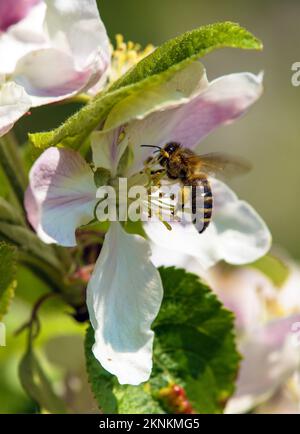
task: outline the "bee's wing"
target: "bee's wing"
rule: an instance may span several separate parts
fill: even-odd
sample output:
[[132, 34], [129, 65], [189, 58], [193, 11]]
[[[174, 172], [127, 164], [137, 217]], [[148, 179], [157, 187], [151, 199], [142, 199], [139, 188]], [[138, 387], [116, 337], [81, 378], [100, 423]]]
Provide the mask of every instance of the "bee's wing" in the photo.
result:
[[251, 170], [251, 164], [243, 159], [224, 153], [208, 153], [210, 154], [188, 156], [188, 160], [191, 166], [194, 166], [194, 170], [199, 173], [201, 172], [213, 177], [223, 177], [227, 179], [240, 175], [247, 173]]

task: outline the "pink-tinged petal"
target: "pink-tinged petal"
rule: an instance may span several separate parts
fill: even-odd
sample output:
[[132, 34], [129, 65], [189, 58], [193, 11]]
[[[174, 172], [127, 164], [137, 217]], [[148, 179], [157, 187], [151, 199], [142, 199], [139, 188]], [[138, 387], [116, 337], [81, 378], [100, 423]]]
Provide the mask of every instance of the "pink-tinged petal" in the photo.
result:
[[151, 330], [151, 325], [158, 313], [162, 301], [163, 289], [159, 273], [150, 261], [150, 249], [146, 240], [139, 236], [127, 234], [118, 222], [114, 222], [111, 226], [106, 236], [105, 241], [87, 290], [87, 301], [91, 322], [95, 332], [95, 343], [93, 349], [94, 355], [105, 369], [116, 376], [121, 384], [128, 384], [137, 385], [148, 380], [152, 369], [152, 350], [154, 334]]
[[290, 272], [289, 276], [284, 284], [280, 289], [278, 296], [280, 304], [286, 312], [291, 314], [300, 311], [300, 270], [297, 265], [292, 263], [287, 265], [290, 265]]
[[0, 136], [2, 136], [8, 132], [13, 126], [15, 122], [25, 114], [29, 109], [31, 105], [31, 100], [22, 87], [12, 82], [7, 82], [9, 83], [0, 84]]
[[41, 48], [47, 46], [47, 41], [48, 39], [44, 29], [44, 22], [46, 11], [46, 5], [42, 2], [38, 2], [36, 6], [32, 7], [26, 16], [16, 24], [9, 27], [5, 33], [0, 33], [0, 73], [7, 74], [13, 74], [17, 63], [21, 58], [30, 52]]
[[238, 73], [218, 78], [210, 83], [209, 88], [183, 107], [174, 120], [174, 125], [170, 134], [170, 139], [182, 143], [186, 146], [192, 148], [198, 145], [201, 140], [212, 131], [218, 127], [232, 122], [244, 114], [247, 109], [261, 96], [262, 90], [262, 75], [256, 75], [249, 73]]
[[74, 67], [74, 63], [71, 56], [59, 50], [50, 48], [46, 49], [37, 50], [24, 56], [17, 64], [14, 78], [17, 83], [23, 86], [31, 97], [32, 101], [32, 106], [34, 107], [62, 100], [75, 94], [84, 87], [90, 76], [90, 70], [80, 71], [76, 71]]
[[221, 266], [217, 266], [210, 269], [206, 274], [206, 279], [211, 288], [215, 291], [225, 307], [234, 312], [236, 320], [236, 326], [240, 334], [244, 335], [252, 332], [255, 327], [256, 329], [258, 324], [263, 322], [265, 317], [265, 304], [268, 300], [273, 301], [277, 295], [277, 290], [268, 278], [260, 272], [254, 269], [245, 267], [227, 271]]
[[35, 162], [30, 172], [30, 182], [25, 199], [25, 206], [29, 220], [39, 236], [46, 243], [50, 242], [59, 244], [67, 247], [76, 245], [75, 230], [79, 227], [90, 222], [93, 218], [93, 214], [96, 203], [96, 188], [92, 170], [78, 152], [67, 149], [49, 148]]
[[105, 71], [110, 64], [111, 49], [105, 27], [101, 19], [99, 14], [96, 0], [45, 0], [47, 5], [46, 22], [47, 29], [51, 43], [52, 48], [61, 49], [73, 56], [76, 69], [81, 70], [97, 66], [100, 70], [100, 76]]
[[[295, 316], [286, 317], [272, 322], [263, 327], [259, 327], [246, 339], [242, 343], [240, 348], [243, 358], [237, 384], [237, 390], [233, 398], [229, 403], [227, 412], [233, 412], [238, 405], [240, 411], [250, 410], [251, 406], [256, 405], [276, 390], [299, 366], [299, 344], [293, 335], [293, 324], [300, 323], [300, 315], [293, 315]], [[244, 405], [242, 406], [239, 400], [244, 398]]]
[[[142, 130], [140, 138], [134, 138], [131, 133], [132, 129], [130, 124], [136, 119], [143, 119], [151, 113], [176, 106], [180, 103], [187, 102], [191, 97], [195, 93], [205, 89], [208, 85], [205, 70], [203, 66], [200, 62], [196, 61], [179, 71], [175, 72], [173, 76], [167, 81], [159, 84], [155, 83], [138, 93], [125, 98], [114, 107], [109, 114], [106, 120], [102, 131], [98, 131], [92, 135], [93, 160], [96, 166], [110, 168], [115, 172], [119, 161], [123, 153], [127, 146], [131, 146], [134, 153], [135, 161], [143, 162], [146, 158], [153, 150], [139, 146], [143, 143]], [[123, 140], [119, 140], [121, 130], [125, 133]], [[149, 134], [157, 135], [157, 130], [149, 130]], [[136, 165], [134, 163], [134, 168], [130, 167], [130, 174], [134, 173]], [[148, 134], [148, 141], [151, 141]]]
[[96, 0], [48, 0], [39, 3], [33, 7], [25, 18], [14, 26], [10, 27], [6, 33], [0, 35], [0, 66], [0, 73], [10, 73], [13, 80], [22, 85], [32, 98], [33, 105], [37, 106], [61, 100], [69, 97], [94, 85], [105, 73], [110, 63], [110, 48], [107, 34], [98, 12]]
[[207, 235], [205, 240], [203, 240], [205, 233], [200, 235], [193, 224], [169, 223], [173, 230], [169, 230], [160, 222], [153, 221], [144, 224], [144, 229], [150, 241], [158, 246], [172, 251], [173, 254], [169, 261], [176, 252], [196, 258], [199, 263], [199, 267], [206, 269], [212, 266], [220, 260], [221, 260], [218, 249], [217, 239], [214, 226], [210, 228], [210, 232], [214, 235], [210, 237], [209, 242], [207, 242]]
[[151, 149], [143, 152], [139, 151], [141, 144], [162, 146], [167, 143], [173, 141], [181, 143], [183, 146], [192, 148], [196, 147], [203, 138], [219, 126], [231, 123], [236, 119], [244, 114], [247, 109], [259, 98], [262, 92], [262, 76], [249, 73], [240, 73], [224, 76], [211, 82], [207, 89], [200, 88], [199, 94], [194, 95], [187, 101], [183, 102], [176, 107], [166, 108], [164, 110], [151, 114], [142, 120], [137, 120], [129, 125], [127, 131], [128, 137], [128, 141], [137, 152], [131, 174], [140, 169], [143, 162], [151, 153]]
[[300, 414], [300, 408], [299, 404], [300, 400], [299, 379], [299, 375], [297, 372], [289, 379], [287, 384], [282, 386], [274, 396], [266, 402], [260, 405], [254, 410], [254, 414]]
[[38, 4], [42, 0], [15, 0], [11, 1], [7, 0], [0, 0], [0, 31], [5, 32], [10, 26], [15, 24], [22, 20], [28, 14], [32, 7]]

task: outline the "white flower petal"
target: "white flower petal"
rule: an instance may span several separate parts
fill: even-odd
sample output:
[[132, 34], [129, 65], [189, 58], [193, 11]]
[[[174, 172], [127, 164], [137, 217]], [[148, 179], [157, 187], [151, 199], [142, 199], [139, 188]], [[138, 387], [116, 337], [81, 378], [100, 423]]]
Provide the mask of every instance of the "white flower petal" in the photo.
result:
[[[139, 170], [142, 163], [153, 151], [153, 149], [143, 148], [139, 145], [145, 144], [141, 136], [139, 144], [132, 141], [131, 124], [136, 119], [144, 119], [149, 113], [160, 112], [166, 108], [170, 108], [176, 106], [180, 103], [187, 102], [194, 93], [199, 91], [200, 87], [203, 91], [208, 85], [206, 74], [203, 65], [197, 61], [189, 65], [184, 69], [176, 72], [170, 80], [158, 85], [155, 83], [147, 89], [143, 89], [140, 93], [125, 98], [112, 109], [104, 125], [104, 129], [93, 134], [92, 138], [93, 160], [97, 167], [104, 167], [115, 171], [117, 165], [123, 153], [127, 146], [131, 146], [134, 152], [135, 162], [134, 166], [130, 168], [130, 174], [135, 173], [137, 166]], [[125, 138], [118, 142], [118, 138], [122, 129], [125, 134]], [[155, 135], [158, 133], [154, 130], [148, 132]], [[124, 124], [129, 123], [128, 127]]]
[[144, 224], [144, 228], [147, 235], [152, 242], [158, 246], [172, 251], [174, 256], [176, 252], [196, 258], [203, 269], [209, 268], [221, 259], [219, 254], [218, 245], [215, 228], [211, 225], [211, 228], [207, 229], [206, 232], [210, 230], [211, 235], [209, 244], [204, 233], [200, 235], [193, 224], [169, 223], [172, 228], [171, 232], [160, 222], [154, 222], [148, 222]]
[[[108, 37], [103, 23], [99, 15], [96, 0], [45, 0], [47, 7], [45, 24], [49, 40], [49, 48], [39, 52], [28, 54], [24, 60], [19, 62], [15, 73], [17, 81], [28, 83], [32, 95], [37, 97], [34, 102], [35, 106], [69, 97], [94, 85], [106, 71], [110, 63], [110, 56], [111, 52]], [[39, 102], [38, 97], [48, 97], [48, 99], [43, 99]]]
[[31, 105], [31, 100], [22, 87], [12, 82], [10, 82], [0, 85], [0, 136], [3, 136], [5, 134], [13, 127], [14, 123], [28, 111]]
[[122, 129], [123, 128], [117, 128], [115, 129], [104, 133], [101, 131], [94, 131], [91, 135], [91, 145], [93, 153], [93, 162], [97, 168], [104, 168], [110, 170], [114, 176], [116, 173], [118, 164], [123, 153], [126, 147], [123, 143], [119, 143], [119, 139]]
[[206, 279], [210, 287], [215, 291], [225, 307], [234, 312], [236, 320], [236, 326], [240, 334], [249, 334], [256, 328], [259, 323], [263, 323], [266, 313], [265, 303], [274, 301], [278, 293], [278, 289], [274, 287], [272, 283], [265, 275], [251, 267], [240, 267], [226, 272], [223, 267], [216, 266], [210, 269], [206, 274]]
[[38, 106], [67, 98], [94, 85], [106, 71], [110, 62], [110, 49], [108, 37], [104, 26], [100, 18], [96, 0], [46, 0], [36, 5], [24, 19], [0, 36], [0, 56], [5, 62], [1, 60], [0, 73], [10, 73], [14, 81], [24, 87], [31, 96], [33, 106]]
[[279, 291], [278, 296], [280, 303], [280, 305], [284, 308], [285, 312], [292, 314], [300, 311], [300, 270], [297, 264], [292, 263], [287, 265], [291, 266], [290, 267], [290, 273], [286, 281]]
[[152, 367], [152, 350], [154, 334], [150, 327], [158, 313], [162, 299], [163, 292], [161, 280], [158, 272], [150, 261], [150, 251], [148, 243], [142, 237], [125, 233], [118, 222], [112, 224], [106, 236], [104, 244], [94, 272], [88, 286], [87, 295], [87, 301], [91, 322], [95, 331], [95, 341], [93, 352], [96, 358], [106, 370], [117, 376], [120, 384], [128, 384], [137, 385], [149, 379]]
[[96, 187], [94, 182], [93, 173], [88, 165], [78, 152], [69, 149], [49, 148], [35, 162], [30, 172], [30, 184], [26, 193], [25, 203], [28, 219], [37, 232], [40, 238], [45, 242], [53, 242], [67, 247], [76, 245], [75, 230], [80, 226], [89, 223], [93, 218], [93, 214], [96, 203]]
[[15, 0], [12, 2], [5, 0], [0, 1], [0, 31], [3, 32], [7, 31], [8, 28], [24, 19], [30, 11], [40, 0]]
[[10, 74], [14, 72], [17, 63], [19, 59], [28, 53], [46, 46], [47, 42], [47, 36], [45, 33], [43, 28], [46, 11], [46, 6], [43, 2], [39, 2], [37, 5], [31, 8], [21, 21], [20, 21], [8, 28], [6, 32], [0, 33], [0, 73], [6, 74]]
[[184, 147], [195, 148], [204, 137], [219, 126], [233, 122], [237, 118], [244, 114], [247, 109], [259, 98], [262, 92], [262, 75], [257, 76], [249, 73], [239, 73], [225, 76], [211, 82], [208, 87], [200, 87], [200, 90], [174, 108], [174, 106], [166, 107], [161, 111], [153, 113], [142, 120], [137, 120], [130, 123], [127, 129], [128, 143], [133, 147], [135, 154], [135, 161], [130, 173], [131, 174], [139, 170], [144, 160], [151, 154], [151, 150], [147, 153], [141, 151], [140, 144], [162, 146], [172, 141], [181, 143]]
[[152, 85], [142, 89], [139, 93], [129, 96], [114, 106], [106, 119], [104, 128], [106, 130], [115, 128], [137, 119], [142, 120], [151, 113], [168, 109], [168, 110], [181, 104], [186, 103], [196, 94], [204, 91], [208, 86], [207, 76], [204, 67], [198, 60], [189, 64], [184, 68], [176, 71], [170, 79], [158, 84], [154, 80]]
[[[240, 348], [243, 358], [237, 384], [237, 390], [234, 396], [228, 405], [227, 412], [234, 412], [234, 409], [238, 407], [240, 411], [245, 411], [260, 402], [275, 391], [299, 366], [299, 343], [294, 338], [292, 331], [292, 324], [300, 322], [300, 315], [296, 315], [287, 317], [268, 323], [265, 327], [259, 327], [242, 343]], [[245, 408], [241, 408], [240, 399], [243, 399]]]
[[15, 82], [23, 86], [31, 97], [33, 107], [59, 101], [72, 96], [82, 89], [88, 81], [91, 73], [88, 69], [83, 71], [76, 71], [74, 67], [74, 62], [71, 56], [59, 50], [51, 48], [44, 48], [46, 49], [37, 50], [28, 54], [21, 58], [16, 67], [14, 78]]
[[104, 24], [101, 19], [99, 14], [96, 0], [45, 0], [47, 5], [46, 22], [47, 29], [52, 47], [63, 50], [63, 51], [72, 55], [77, 70], [83, 70], [96, 66], [100, 71], [99, 78], [109, 65], [111, 52], [109, 41]]
[[[237, 197], [227, 185], [217, 180], [211, 180], [213, 194], [215, 198], [215, 211], [213, 217], [213, 225], [215, 229], [215, 235], [218, 239], [219, 257], [229, 263], [238, 265], [243, 264], [250, 263], [265, 255], [269, 250], [271, 246], [271, 235], [269, 230], [265, 223], [252, 207], [246, 202], [238, 199]], [[207, 233], [208, 239], [205, 241], [209, 242], [210, 233], [208, 229]]]

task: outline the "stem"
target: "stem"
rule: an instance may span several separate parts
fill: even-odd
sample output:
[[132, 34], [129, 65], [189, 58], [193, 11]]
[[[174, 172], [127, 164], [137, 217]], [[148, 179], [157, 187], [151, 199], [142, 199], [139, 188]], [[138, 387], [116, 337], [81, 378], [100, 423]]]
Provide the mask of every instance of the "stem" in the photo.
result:
[[58, 296], [58, 294], [52, 293], [46, 293], [38, 299], [33, 308], [30, 319], [18, 329], [15, 331], [15, 335], [19, 334], [27, 328], [30, 328], [30, 336], [32, 339], [32, 328], [34, 323], [36, 322], [38, 326], [37, 333], [38, 334], [40, 327], [38, 316], [38, 311], [44, 302], [51, 298]]
[[0, 143], [0, 163], [2, 167], [4, 173], [16, 197], [21, 208], [23, 209], [24, 192], [26, 187], [26, 176], [23, 165], [20, 155], [18, 147], [14, 140], [12, 140], [10, 135], [5, 135], [7, 136], [1, 138]]

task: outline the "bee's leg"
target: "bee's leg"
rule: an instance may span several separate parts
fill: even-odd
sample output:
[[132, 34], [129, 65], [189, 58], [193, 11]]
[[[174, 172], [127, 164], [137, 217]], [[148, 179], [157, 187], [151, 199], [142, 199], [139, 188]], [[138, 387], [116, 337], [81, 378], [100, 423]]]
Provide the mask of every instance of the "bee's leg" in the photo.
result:
[[151, 171], [151, 176], [152, 184], [156, 186], [159, 186], [161, 182], [161, 180], [165, 177], [166, 173], [165, 169], [159, 169], [157, 170]]

